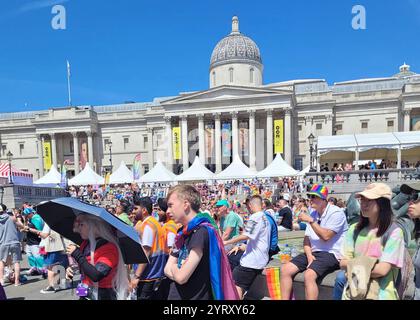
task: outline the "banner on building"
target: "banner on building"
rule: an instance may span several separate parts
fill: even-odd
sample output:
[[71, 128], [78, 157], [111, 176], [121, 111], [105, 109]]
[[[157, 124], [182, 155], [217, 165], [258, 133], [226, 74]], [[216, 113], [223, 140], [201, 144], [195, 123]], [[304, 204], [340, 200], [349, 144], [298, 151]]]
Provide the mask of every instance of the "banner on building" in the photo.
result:
[[244, 157], [248, 157], [249, 153], [249, 134], [248, 123], [246, 122], [243, 122], [239, 123], [239, 154], [243, 156]]
[[46, 170], [50, 170], [50, 169], [52, 165], [52, 161], [51, 146], [51, 142], [49, 141], [44, 141], [43, 146], [43, 150], [44, 168]]
[[231, 138], [232, 134], [231, 125], [230, 123], [223, 123], [222, 126], [222, 133], [221, 131], [222, 137], [222, 157], [230, 157], [231, 155], [231, 151], [232, 147]]
[[[82, 171], [85, 168], [86, 164], [88, 161], [88, 145], [86, 141], [82, 141], [80, 147], [80, 163]], [[93, 163], [90, 163], [91, 167], [93, 168]]]
[[134, 180], [138, 180], [140, 178], [141, 162], [141, 155], [139, 152], [135, 157], [133, 161], [133, 168], [132, 166], [133, 178]]
[[180, 160], [181, 158], [181, 128], [179, 127], [174, 127], [172, 128], [172, 132], [173, 154], [173, 159], [176, 160]]
[[206, 124], [205, 127], [205, 153], [207, 158], [213, 159], [214, 141], [214, 125], [212, 124]]
[[420, 131], [420, 117], [416, 117], [412, 118], [411, 130], [414, 131]]
[[274, 152], [275, 154], [280, 153], [284, 153], [284, 120], [275, 120], [274, 123]]

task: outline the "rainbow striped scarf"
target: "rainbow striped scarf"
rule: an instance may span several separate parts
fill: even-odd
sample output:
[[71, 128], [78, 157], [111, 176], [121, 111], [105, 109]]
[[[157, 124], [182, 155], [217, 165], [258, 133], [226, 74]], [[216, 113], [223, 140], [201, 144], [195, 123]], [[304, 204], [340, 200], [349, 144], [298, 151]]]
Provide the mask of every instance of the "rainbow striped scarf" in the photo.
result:
[[209, 268], [210, 272], [210, 277], [213, 299], [216, 300], [239, 300], [239, 298], [233, 279], [228, 259], [224, 250], [223, 242], [220, 236], [211, 223], [210, 219], [205, 216], [197, 216], [189, 222], [188, 225], [178, 232], [175, 241], [176, 248], [180, 250], [184, 245], [185, 239], [191, 235], [193, 231], [201, 227], [206, 228], [209, 236], [209, 260], [210, 264]]

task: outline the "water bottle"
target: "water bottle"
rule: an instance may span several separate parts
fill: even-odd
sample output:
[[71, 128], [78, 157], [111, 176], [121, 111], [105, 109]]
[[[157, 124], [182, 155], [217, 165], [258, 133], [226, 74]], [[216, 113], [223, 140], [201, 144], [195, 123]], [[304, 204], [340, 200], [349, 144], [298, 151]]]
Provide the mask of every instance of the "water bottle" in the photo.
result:
[[291, 257], [292, 259], [299, 255], [299, 254], [298, 250], [294, 247], [292, 247], [291, 252]]

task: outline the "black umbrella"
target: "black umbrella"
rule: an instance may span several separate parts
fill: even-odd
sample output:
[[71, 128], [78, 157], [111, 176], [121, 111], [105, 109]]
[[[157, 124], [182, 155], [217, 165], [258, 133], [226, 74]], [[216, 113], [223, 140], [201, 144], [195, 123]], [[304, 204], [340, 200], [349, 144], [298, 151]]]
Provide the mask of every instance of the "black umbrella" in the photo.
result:
[[148, 259], [143, 249], [139, 235], [134, 228], [128, 225], [118, 218], [102, 208], [82, 202], [74, 198], [60, 198], [39, 204], [36, 208], [37, 212], [50, 227], [52, 229], [60, 234], [64, 237], [80, 245], [82, 240], [78, 233], [73, 232], [73, 226], [76, 216], [86, 214], [93, 215], [100, 218], [111, 225], [116, 231], [120, 249], [122, 253], [125, 264], [148, 263]]

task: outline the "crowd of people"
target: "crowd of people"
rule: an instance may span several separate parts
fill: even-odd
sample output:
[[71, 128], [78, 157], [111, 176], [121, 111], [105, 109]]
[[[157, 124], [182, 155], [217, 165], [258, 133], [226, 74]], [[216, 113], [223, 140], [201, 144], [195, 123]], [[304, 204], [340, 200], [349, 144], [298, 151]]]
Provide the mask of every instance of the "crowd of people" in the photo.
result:
[[[327, 187], [321, 184], [304, 185], [296, 190], [297, 180], [285, 179], [270, 185], [263, 181], [234, 181], [223, 184], [178, 185], [173, 187], [166, 185], [139, 185], [103, 186], [96, 190], [91, 186], [69, 189], [69, 195], [101, 206], [137, 231], [149, 263], [125, 265], [118, 241], [110, 225], [102, 219], [88, 215], [77, 215], [72, 228], [84, 240], [79, 247], [51, 229], [28, 203], [9, 212], [3, 204], [0, 210], [0, 277], [2, 286], [8, 277], [15, 286], [21, 285], [20, 265], [22, 253], [26, 253], [30, 269], [28, 273], [48, 279], [48, 285], [41, 293], [55, 293], [57, 287], [54, 266], [62, 265], [69, 281], [77, 272], [81, 274], [81, 281], [76, 291], [81, 299], [195, 300], [202, 299], [235, 300], [244, 298], [257, 276], [263, 272], [278, 251], [278, 234], [282, 232], [304, 231], [303, 251], [281, 266], [280, 286], [282, 299], [291, 299], [294, 275], [304, 272], [306, 300], [317, 299], [319, 294], [318, 284], [320, 279], [333, 272], [342, 269], [338, 274], [333, 299], [400, 299], [399, 285], [395, 280], [399, 272], [405, 269], [407, 258], [403, 231], [395, 222], [391, 206], [392, 190], [384, 183], [373, 183], [355, 196], [360, 200], [361, 214], [358, 223], [349, 226], [345, 201], [329, 196]], [[403, 185], [401, 189], [409, 203], [408, 213], [415, 225], [415, 239], [419, 240], [420, 230], [420, 183]], [[351, 271], [363, 267], [368, 275], [368, 292], [348, 279], [355, 278]], [[417, 275], [415, 298], [420, 299], [420, 259], [418, 248], [413, 260]], [[9, 266], [9, 277], [5, 273], [5, 265]]]
[[[350, 178], [350, 171], [367, 171], [359, 174], [359, 180], [364, 182], [388, 181], [389, 176], [389, 172], [383, 171], [378, 171], [376, 170], [397, 169], [397, 163], [390, 160], [383, 160], [378, 163], [374, 160], [369, 161], [364, 164], [356, 165], [351, 162], [343, 163], [335, 163], [331, 166], [327, 163], [320, 165], [320, 172], [324, 172], [326, 173], [321, 175], [321, 179], [322, 183], [340, 183], [349, 182]], [[401, 169], [415, 169], [420, 170], [420, 160], [415, 163], [410, 163], [409, 161], [403, 160], [401, 163]]]

